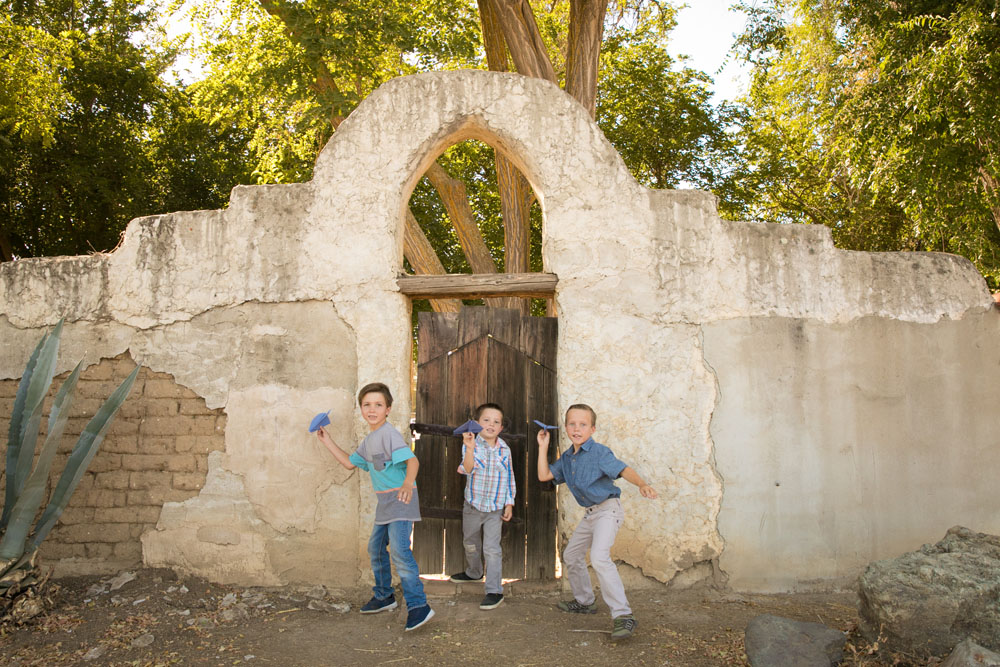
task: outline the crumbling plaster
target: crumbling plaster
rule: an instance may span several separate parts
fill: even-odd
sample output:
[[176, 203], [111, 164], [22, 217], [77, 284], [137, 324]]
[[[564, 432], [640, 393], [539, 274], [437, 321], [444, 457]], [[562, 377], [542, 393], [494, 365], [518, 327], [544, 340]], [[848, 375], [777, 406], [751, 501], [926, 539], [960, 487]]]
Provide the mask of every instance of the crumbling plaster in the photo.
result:
[[[165, 506], [157, 531], [144, 536], [145, 560], [226, 581], [267, 584], [288, 581], [355, 582], [366, 566], [364, 543], [372, 512], [370, 486], [355, 473], [344, 473], [304, 431], [303, 424], [316, 409], [333, 407], [334, 438], [348, 447], [363, 435], [352, 395], [365, 382], [382, 379], [397, 391], [392, 421], [403, 430], [409, 410], [409, 305], [394, 283], [402, 265], [402, 213], [423, 170], [445, 147], [469, 137], [487, 141], [510, 157], [530, 181], [544, 210], [543, 251], [544, 269], [557, 274], [559, 407], [585, 400], [599, 412], [597, 436], [660, 490], [660, 500], [647, 501], [625, 484], [626, 517], [615, 556], [662, 583], [718, 562], [727, 545], [720, 514], [727, 505], [725, 474], [744, 456], [738, 431], [721, 448], [712, 422], [726, 385], [714, 359], [722, 325], [751, 318], [800, 318], [825, 327], [872, 317], [926, 325], [994, 311], [982, 278], [967, 261], [946, 255], [849, 253], [835, 249], [826, 228], [735, 223], [719, 220], [712, 194], [694, 191], [648, 191], [636, 183], [611, 145], [581, 107], [551, 83], [509, 74], [468, 71], [424, 74], [392, 80], [377, 90], [350, 115], [320, 155], [310, 184], [235, 188], [229, 209], [156, 215], [131, 222], [120, 247], [111, 254], [0, 264], [0, 324], [6, 344], [0, 365], [4, 377], [17, 377], [40, 329], [64, 314], [68, 319], [66, 358], [96, 359], [128, 350], [144, 364], [168, 373], [228, 413], [226, 451], [210, 458], [209, 481], [197, 499]], [[782, 565], [760, 557], [752, 543], [729, 562], [777, 572]], [[581, 510], [563, 493], [559, 529], [571, 530]], [[754, 334], [737, 331], [739, 344], [754, 350]], [[814, 578], [836, 578], [841, 571], [819, 567]], [[723, 354], [727, 363], [742, 364], [741, 357]], [[814, 551], [804, 557], [826, 564]]]

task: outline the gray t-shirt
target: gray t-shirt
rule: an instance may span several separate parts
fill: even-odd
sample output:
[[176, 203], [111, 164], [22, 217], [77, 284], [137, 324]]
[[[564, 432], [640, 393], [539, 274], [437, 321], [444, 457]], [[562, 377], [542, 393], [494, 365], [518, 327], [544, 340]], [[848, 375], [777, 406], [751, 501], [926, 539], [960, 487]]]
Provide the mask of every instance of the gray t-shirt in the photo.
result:
[[397, 429], [387, 422], [368, 435], [349, 458], [354, 465], [370, 474], [373, 487], [377, 497], [375, 524], [380, 525], [396, 521], [420, 521], [419, 497], [415, 486], [409, 503], [400, 502], [397, 498], [397, 493], [406, 477], [407, 460], [416, 457]]

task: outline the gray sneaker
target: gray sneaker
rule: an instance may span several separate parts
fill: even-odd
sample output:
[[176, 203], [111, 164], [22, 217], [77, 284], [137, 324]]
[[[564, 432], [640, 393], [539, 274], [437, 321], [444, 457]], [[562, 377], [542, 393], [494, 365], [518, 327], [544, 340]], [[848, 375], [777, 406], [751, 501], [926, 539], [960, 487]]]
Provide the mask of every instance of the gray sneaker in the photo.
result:
[[613, 630], [611, 634], [611, 639], [616, 641], [629, 638], [633, 635], [637, 626], [637, 620], [630, 614], [613, 618]]
[[597, 613], [597, 607], [596, 602], [586, 605], [580, 603], [574, 599], [569, 601], [560, 601], [557, 606], [560, 610], [571, 613], [592, 614]]

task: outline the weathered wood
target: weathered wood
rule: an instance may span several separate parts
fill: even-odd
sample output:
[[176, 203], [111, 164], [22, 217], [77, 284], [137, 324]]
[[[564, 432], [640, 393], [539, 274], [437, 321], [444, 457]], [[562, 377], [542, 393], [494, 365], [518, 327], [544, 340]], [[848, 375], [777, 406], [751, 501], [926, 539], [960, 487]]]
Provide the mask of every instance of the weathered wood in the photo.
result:
[[[446, 439], [427, 435], [414, 440], [415, 452], [421, 468], [418, 477], [417, 484], [421, 507], [422, 520], [414, 523], [413, 536], [413, 551], [420, 572], [436, 574], [443, 572], [444, 554], [444, 536], [445, 520], [424, 514], [428, 508], [438, 507], [440, 491], [447, 473], [445, 466]], [[432, 422], [448, 420], [444, 411], [444, 404], [440, 399], [441, 393], [448, 391], [448, 356], [441, 356], [418, 367], [418, 377], [422, 379], [417, 384], [416, 411], [418, 419]]]
[[458, 347], [458, 313], [447, 313], [435, 314], [421, 311], [418, 315], [418, 366], [443, 355]]
[[505, 274], [452, 274], [441, 276], [417, 276], [403, 275], [396, 278], [400, 292], [414, 298], [476, 298], [501, 295], [542, 298], [550, 298], [554, 296], [558, 278], [555, 274], [543, 273]]
[[[423, 232], [411, 211], [407, 209], [405, 215], [404, 240], [404, 256], [417, 274], [446, 275], [446, 272], [435, 251]], [[462, 305], [459, 299], [434, 299], [430, 301], [431, 308], [437, 312], [458, 312]]]
[[[420, 483], [423, 518], [419, 543], [415, 528], [414, 551], [434, 550], [429, 558], [420, 553], [417, 563], [436, 562], [437, 554], [443, 554], [444, 572], [451, 573], [465, 569], [465, 556], [462, 544], [461, 509], [464, 502], [465, 477], [456, 472], [461, 458], [461, 439], [453, 434], [454, 426], [472, 418], [474, 407], [491, 400], [503, 407], [506, 420], [503, 436], [511, 449], [517, 490], [512, 521], [502, 527], [503, 577], [554, 578], [556, 535], [555, 494], [552, 485], [537, 483], [535, 432], [531, 419], [555, 422], [555, 371], [531, 357], [538, 356], [555, 366], [556, 321], [522, 316], [513, 310], [464, 307], [459, 314], [427, 313], [420, 314], [417, 423], [411, 424], [411, 431], [421, 434], [416, 448], [421, 461]], [[438, 474], [425, 474], [429, 465], [439, 466]], [[432, 414], [445, 416], [432, 422], [424, 417]], [[442, 566], [438, 564], [429, 572], [437, 572]], [[432, 528], [438, 531], [436, 538], [430, 535]]]
[[[527, 387], [526, 392], [528, 437], [525, 466], [527, 480], [524, 491], [526, 514], [530, 519], [526, 525], [526, 542], [528, 546], [526, 553], [525, 579], [551, 579], [555, 577], [555, 567], [557, 548], [557, 497], [554, 484], [550, 482], [542, 483], [537, 480], [537, 464], [538, 450], [536, 436], [538, 428], [531, 420], [537, 419], [547, 424], [558, 424], [556, 397], [556, 375], [554, 370], [529, 362], [527, 368]], [[548, 460], [553, 463], [559, 452], [557, 430], [548, 449]]]

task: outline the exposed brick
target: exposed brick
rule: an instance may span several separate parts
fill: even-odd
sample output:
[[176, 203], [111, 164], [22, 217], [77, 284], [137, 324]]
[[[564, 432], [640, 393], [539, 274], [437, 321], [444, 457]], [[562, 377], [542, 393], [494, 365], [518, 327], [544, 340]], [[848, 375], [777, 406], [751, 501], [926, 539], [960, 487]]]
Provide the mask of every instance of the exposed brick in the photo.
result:
[[156, 399], [158, 400], [149, 401], [145, 404], [147, 417], [152, 417], [173, 416], [179, 413], [179, 399]]
[[196, 470], [196, 461], [195, 456], [188, 454], [154, 455], [138, 454], [134, 455], [123, 455], [122, 465], [126, 469], [137, 471], [162, 471], [166, 470], [178, 472], [192, 472]]
[[184, 399], [179, 402], [179, 410], [180, 414], [191, 415], [213, 415], [217, 412], [215, 410], [207, 408], [204, 400], [200, 398], [194, 399]]
[[109, 543], [127, 541], [131, 536], [128, 524], [102, 524], [89, 523], [83, 524], [64, 525], [59, 532], [59, 540], [66, 543], [92, 543], [96, 542]]
[[158, 488], [156, 489], [142, 489], [129, 491], [127, 498], [127, 506], [143, 505], [160, 506], [166, 502], [181, 502], [195, 495], [193, 492], [179, 490], [171, 488]]
[[95, 473], [106, 472], [112, 470], [118, 470], [122, 468], [122, 455], [103, 452], [99, 452], [90, 463], [88, 467], [88, 472]]
[[77, 397], [85, 399], [95, 399], [102, 402], [108, 398], [117, 388], [119, 383], [114, 382], [110, 380], [92, 380], [85, 378], [81, 378], [77, 385]]
[[171, 476], [169, 472], [163, 471], [134, 471], [129, 473], [129, 478], [128, 489], [152, 489], [169, 488]]
[[20, 379], [15, 380], [6, 380], [0, 381], [0, 397], [5, 398], [12, 398], [16, 396], [16, 392], [20, 381]]
[[[121, 406], [117, 415], [117, 419], [134, 420], [140, 420], [146, 413], [146, 404], [138, 399], [129, 398]], [[133, 389], [133, 396], [137, 391]]]
[[137, 453], [139, 446], [139, 439], [134, 436], [121, 436], [113, 434], [109, 434], [101, 445], [101, 450], [105, 452], [122, 453]]
[[115, 365], [113, 361], [104, 358], [100, 363], [90, 366], [83, 370], [82, 377], [91, 380], [111, 380]]
[[177, 452], [188, 452], [194, 450], [200, 436], [184, 435], [182, 436], [178, 436], [174, 439], [175, 447]]
[[133, 561], [137, 563], [141, 561], [142, 557], [142, 547], [140, 542], [136, 541], [130, 541], [113, 545], [113, 556], [116, 560], [123, 561]]
[[146, 525], [140, 524], [132, 524], [129, 528], [129, 533], [134, 540], [139, 538], [144, 533], [152, 527]]
[[188, 491], [196, 491], [201, 489], [204, 485], [206, 478], [205, 473], [174, 473], [172, 482], [173, 488]]
[[145, 383], [143, 395], [152, 398], [192, 398], [196, 396], [192, 391], [176, 383], [171, 379], [148, 378]]
[[217, 425], [217, 418], [213, 415], [197, 415], [191, 417], [193, 423], [190, 432], [195, 435], [212, 435], [216, 433]]
[[112, 556], [113, 550], [113, 545], [105, 543], [91, 543], [85, 545], [86, 558], [106, 560]]
[[196, 443], [191, 453], [205, 455], [212, 451], [220, 451], [224, 450], [225, 444], [224, 436], [222, 434], [209, 436], [196, 436]]
[[64, 525], [69, 525], [87, 523], [93, 522], [94, 518], [94, 509], [91, 507], [70, 507], [68, 506], [59, 519], [60, 523]]
[[42, 543], [39, 549], [39, 554], [42, 562], [50, 562], [54, 560], [69, 558], [82, 558], [86, 556], [86, 549], [84, 544], [76, 544], [66, 543], [57, 539], [57, 535], [55, 531]]
[[94, 489], [85, 496], [86, 506], [95, 508], [118, 507], [124, 506], [126, 501], [126, 496], [125, 492], [106, 489]]
[[108, 435], [123, 436], [128, 436], [135, 437], [139, 432], [139, 422], [131, 420], [120, 420], [116, 418], [112, 423], [108, 431]]
[[[178, 451], [176, 445], [177, 438], [169, 437], [144, 437], [141, 442], [138, 453], [148, 455], [155, 455], [172, 454]], [[182, 436], [185, 437], [193, 437], [191, 436]]]
[[154, 524], [158, 521], [161, 509], [159, 506], [146, 506], [136, 505], [127, 507], [115, 508], [106, 508], [94, 510], [94, 519], [95, 523], [122, 524], [145, 523]]
[[178, 436], [192, 434], [193, 422], [194, 417], [180, 416], [173, 416], [171, 417], [148, 417], [143, 420], [140, 428], [141, 432], [144, 436]]
[[128, 471], [120, 470], [101, 473], [96, 474], [95, 487], [106, 489], [125, 489], [129, 487], [129, 478], [131, 473]]

